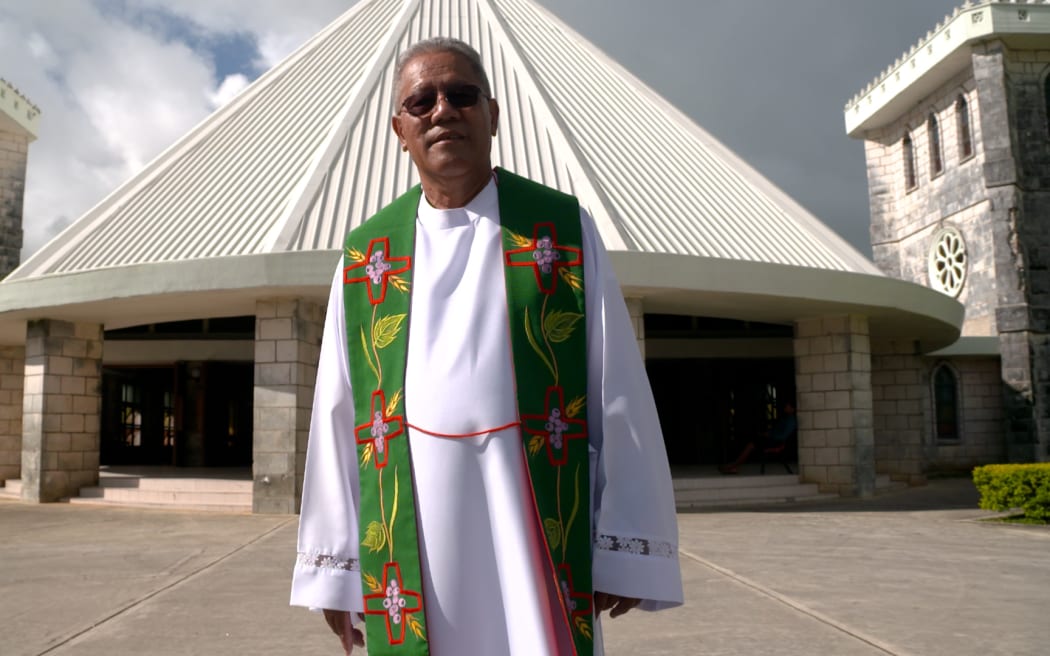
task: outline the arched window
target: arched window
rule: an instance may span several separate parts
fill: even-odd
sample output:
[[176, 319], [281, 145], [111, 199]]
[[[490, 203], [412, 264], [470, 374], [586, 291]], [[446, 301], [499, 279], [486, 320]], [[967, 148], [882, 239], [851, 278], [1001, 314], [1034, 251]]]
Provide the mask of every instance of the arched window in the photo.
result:
[[1050, 132], [1050, 73], [1044, 79], [1044, 107], [1047, 117], [1047, 124], [1048, 132]]
[[941, 142], [938, 122], [935, 115], [931, 113], [928, 118], [927, 125], [931, 178], [939, 175], [943, 170], [943, 163], [941, 151]]
[[903, 159], [906, 189], [911, 190], [917, 186], [913, 143], [910, 134], [905, 134], [902, 143]]
[[966, 159], [973, 155], [973, 146], [970, 117], [969, 113], [968, 104], [963, 96], [960, 93], [955, 104], [956, 120], [956, 126], [958, 137], [958, 144], [960, 160]]
[[958, 385], [957, 377], [953, 369], [946, 364], [941, 364], [934, 369], [933, 380], [934, 412], [936, 440], [941, 441], [956, 441], [960, 439]]

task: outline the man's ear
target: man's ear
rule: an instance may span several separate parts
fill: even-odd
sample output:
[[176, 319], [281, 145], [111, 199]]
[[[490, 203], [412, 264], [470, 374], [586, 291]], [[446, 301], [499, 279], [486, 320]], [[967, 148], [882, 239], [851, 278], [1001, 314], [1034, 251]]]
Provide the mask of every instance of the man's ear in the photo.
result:
[[491, 122], [490, 131], [491, 136], [495, 137], [497, 133], [499, 114], [499, 104], [494, 98], [490, 98], [488, 102], [489, 102]]
[[391, 119], [391, 126], [401, 145], [402, 152], [407, 152], [407, 146], [403, 137], [400, 115], [394, 115]]

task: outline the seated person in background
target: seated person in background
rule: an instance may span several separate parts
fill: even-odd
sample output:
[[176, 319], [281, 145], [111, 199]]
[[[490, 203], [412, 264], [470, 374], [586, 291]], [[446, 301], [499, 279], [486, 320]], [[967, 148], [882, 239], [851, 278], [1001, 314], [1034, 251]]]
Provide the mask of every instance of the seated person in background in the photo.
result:
[[[798, 428], [794, 404], [789, 401], [784, 403], [782, 413], [774, 422], [769, 431], [761, 435], [759, 441], [763, 449], [785, 443]], [[738, 469], [747, 459], [756, 447], [756, 441], [751, 441], [744, 448], [736, 459], [730, 463], [719, 467], [719, 471], [724, 474], [738, 474]]]

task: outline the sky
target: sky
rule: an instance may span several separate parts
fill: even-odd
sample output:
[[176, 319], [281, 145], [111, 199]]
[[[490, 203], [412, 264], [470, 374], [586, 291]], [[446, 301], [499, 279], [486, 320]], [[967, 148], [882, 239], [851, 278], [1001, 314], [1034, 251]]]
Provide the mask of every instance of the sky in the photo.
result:
[[[931, 29], [962, 0], [756, 0], [747, 3], [700, 0], [538, 0], [541, 4], [651, 87], [865, 254], [870, 256], [868, 196], [862, 143], [844, 134], [844, 104]], [[39, 138], [30, 145], [24, 209], [24, 259], [92, 207], [182, 135], [352, 5], [351, 0], [0, 0], [0, 74], [42, 110]]]

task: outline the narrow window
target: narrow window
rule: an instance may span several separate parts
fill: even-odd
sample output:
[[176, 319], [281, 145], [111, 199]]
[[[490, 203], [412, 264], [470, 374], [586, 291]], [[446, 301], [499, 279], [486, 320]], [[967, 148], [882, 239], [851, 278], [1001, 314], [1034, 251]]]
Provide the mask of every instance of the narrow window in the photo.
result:
[[1047, 75], [1044, 79], [1044, 107], [1047, 118], [1047, 127], [1049, 133], [1050, 131], [1050, 75]]
[[953, 370], [948, 366], [942, 364], [936, 368], [934, 375], [934, 405], [936, 438], [940, 441], [945, 440], [959, 440], [958, 412], [959, 409], [957, 379]]
[[132, 447], [142, 446], [142, 410], [141, 387], [124, 383], [121, 387], [121, 419], [124, 435], [124, 445]]
[[960, 160], [966, 159], [973, 155], [973, 147], [970, 118], [967, 102], [963, 96], [959, 95], [955, 104], [956, 122]]
[[910, 190], [916, 187], [917, 183], [916, 176], [913, 144], [910, 135], [906, 134], [903, 139], [902, 146], [904, 162], [904, 169], [906, 189]]
[[934, 114], [930, 114], [927, 121], [927, 128], [929, 144], [929, 151], [931, 178], [939, 175], [943, 170], [943, 164], [941, 152], [941, 143], [938, 122]]

